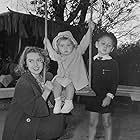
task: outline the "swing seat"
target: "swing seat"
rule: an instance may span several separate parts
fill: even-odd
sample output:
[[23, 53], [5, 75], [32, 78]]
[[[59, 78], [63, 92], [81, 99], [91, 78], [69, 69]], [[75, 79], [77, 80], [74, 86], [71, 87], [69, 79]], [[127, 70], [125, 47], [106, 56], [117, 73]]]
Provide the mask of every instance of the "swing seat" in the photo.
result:
[[76, 95], [83, 96], [95, 96], [95, 92], [88, 86], [84, 87], [83, 89], [75, 91]]

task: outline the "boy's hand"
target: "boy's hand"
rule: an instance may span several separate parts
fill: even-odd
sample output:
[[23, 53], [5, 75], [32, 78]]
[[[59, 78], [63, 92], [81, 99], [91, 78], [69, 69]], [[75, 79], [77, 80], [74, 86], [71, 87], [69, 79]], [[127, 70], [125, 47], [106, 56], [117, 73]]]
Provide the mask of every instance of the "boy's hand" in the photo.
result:
[[103, 99], [102, 106], [103, 107], [105, 107], [109, 105], [111, 101], [111, 98], [108, 96], [107, 96]]

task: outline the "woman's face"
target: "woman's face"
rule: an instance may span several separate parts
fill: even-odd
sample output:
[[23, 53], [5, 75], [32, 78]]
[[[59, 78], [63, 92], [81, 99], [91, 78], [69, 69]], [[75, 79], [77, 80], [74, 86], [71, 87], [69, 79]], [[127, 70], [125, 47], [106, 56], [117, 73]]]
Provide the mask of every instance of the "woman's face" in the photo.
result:
[[44, 60], [38, 53], [31, 52], [27, 54], [26, 62], [28, 70], [35, 76], [37, 76], [42, 72], [43, 68], [43, 64]]
[[102, 55], [106, 55], [110, 54], [110, 53], [113, 49], [113, 42], [111, 38], [107, 36], [105, 36], [101, 38], [96, 42], [96, 48], [98, 49], [98, 53]]

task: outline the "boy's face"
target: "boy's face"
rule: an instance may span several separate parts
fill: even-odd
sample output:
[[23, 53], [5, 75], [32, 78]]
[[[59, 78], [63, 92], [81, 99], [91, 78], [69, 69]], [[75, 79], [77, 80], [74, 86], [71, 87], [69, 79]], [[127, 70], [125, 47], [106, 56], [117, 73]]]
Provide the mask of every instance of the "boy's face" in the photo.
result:
[[71, 53], [73, 50], [74, 46], [72, 42], [73, 41], [71, 41], [68, 39], [64, 40], [61, 40], [58, 45], [58, 49], [60, 53], [61, 54], [66, 56], [67, 55], [71, 54]]
[[100, 38], [98, 39], [100, 40], [96, 41], [96, 45], [95, 43], [97, 50], [98, 48], [98, 54], [105, 55], [111, 54], [109, 53], [112, 52], [114, 48], [113, 45], [113, 41], [110, 37], [106, 36], [104, 36]]

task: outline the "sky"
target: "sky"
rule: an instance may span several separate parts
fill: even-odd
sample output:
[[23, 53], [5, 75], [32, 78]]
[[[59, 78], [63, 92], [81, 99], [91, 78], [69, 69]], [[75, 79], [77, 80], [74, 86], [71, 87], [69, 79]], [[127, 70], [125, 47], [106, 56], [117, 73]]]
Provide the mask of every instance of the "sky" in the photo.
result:
[[8, 11], [6, 7], [10, 5], [10, 3], [11, 5], [10, 0], [1, 0], [0, 5], [0, 13], [2, 13]]
[[[0, 0], [0, 13], [3, 13], [8, 11], [7, 7], [9, 7], [11, 10], [21, 12], [26, 12], [24, 7], [26, 7], [26, 6], [29, 2], [31, 0]], [[23, 4], [24, 2], [24, 6]]]

